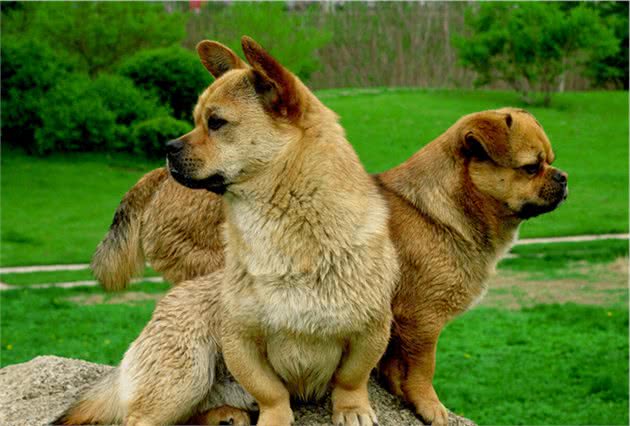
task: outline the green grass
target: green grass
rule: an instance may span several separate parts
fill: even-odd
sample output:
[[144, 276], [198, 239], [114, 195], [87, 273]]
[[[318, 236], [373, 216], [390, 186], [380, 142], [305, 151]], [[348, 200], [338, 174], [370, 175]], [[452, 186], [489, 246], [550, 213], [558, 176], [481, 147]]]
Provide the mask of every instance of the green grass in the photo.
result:
[[[146, 172], [162, 164], [129, 156], [97, 154], [65, 154], [39, 158], [4, 149], [1, 166], [2, 222], [0, 264], [4, 266], [35, 264], [87, 262], [95, 247], [106, 231], [115, 209], [124, 193]], [[566, 203], [555, 212], [528, 221], [522, 226], [521, 237], [569, 235], [628, 231], [628, 92], [590, 92], [557, 94], [552, 109], [530, 108], [546, 129], [557, 155], [556, 164], [570, 173], [570, 195]], [[470, 112], [510, 105], [519, 106], [516, 95], [507, 92], [426, 90], [404, 89], [394, 90], [380, 90], [323, 91], [319, 93], [324, 102], [340, 114], [342, 122], [367, 169], [372, 173], [385, 170], [402, 162], [422, 146], [443, 132], [461, 116]]]
[[[26, 361], [38, 355], [48, 354], [80, 359], [109, 364], [117, 364], [130, 343], [135, 339], [152, 314], [156, 302], [148, 301], [132, 304], [112, 304], [78, 305], [65, 299], [74, 296], [105, 294], [99, 287], [83, 287], [68, 289], [53, 288], [33, 290], [29, 289], [19, 289], [2, 292], [1, 326], [2, 330], [0, 360], [2, 366]], [[165, 284], [155, 284], [145, 283], [141, 289], [146, 292], [165, 292], [169, 286]], [[112, 298], [121, 293], [105, 295]], [[130, 291], [138, 291], [135, 285]]]
[[[547, 305], [529, 309], [511, 311], [487, 308], [477, 308], [458, 318], [445, 329], [439, 343], [435, 386], [444, 404], [452, 410], [473, 419], [480, 424], [628, 424], [628, 345], [628, 310], [597, 306]], [[68, 301], [67, 297], [103, 294], [99, 288], [72, 289], [14, 290], [2, 293], [1, 325], [2, 329], [0, 360], [2, 366], [25, 361], [42, 354], [63, 356], [110, 364], [117, 364], [130, 343], [150, 318], [155, 302], [151, 301], [128, 304], [81, 305]], [[164, 292], [168, 287], [163, 284], [145, 284], [142, 289], [149, 292]]]
[[122, 155], [111, 156], [103, 154], [59, 154], [42, 158], [29, 156], [5, 149], [2, 154], [1, 173], [2, 210], [0, 214], [2, 229], [1, 266], [84, 262], [88, 262], [96, 246], [105, 233], [112, 219], [114, 211], [123, 195], [143, 174], [160, 165], [160, 162], [149, 162], [145, 160]]
[[599, 264], [612, 261], [618, 258], [628, 256], [628, 240], [601, 240], [593, 242], [541, 244], [523, 245], [513, 247], [510, 252], [516, 256], [503, 259], [497, 266], [501, 269], [507, 269], [517, 272], [527, 272], [531, 279], [584, 278], [590, 278], [588, 265]]
[[[611, 302], [610, 306], [563, 304], [541, 305], [530, 308], [508, 310], [480, 306], [459, 317], [446, 327], [440, 339], [435, 385], [444, 404], [452, 410], [481, 424], [628, 424], [628, 322], [627, 291], [614, 287], [620, 302]], [[106, 304], [122, 293], [105, 293], [98, 287], [67, 289], [19, 289], [2, 292], [0, 356], [0, 366], [23, 362], [44, 354], [62, 356], [115, 365], [149, 319], [156, 303], [152, 300], [121, 304]], [[601, 281], [608, 278], [598, 273], [613, 261], [628, 254], [628, 242], [611, 240], [585, 243], [549, 244], [514, 247], [517, 257], [502, 261], [499, 270], [529, 275], [544, 286], [545, 280], [568, 279], [576, 265], [580, 265], [579, 279], [592, 276]], [[23, 283], [72, 279], [63, 273], [32, 273]], [[170, 287], [165, 284], [143, 283], [127, 291], [162, 294]], [[75, 303], [68, 298], [102, 296], [106, 303], [88, 305]], [[515, 288], [503, 291], [519, 291]]]
[[[455, 320], [445, 329], [439, 343], [435, 387], [447, 407], [482, 424], [628, 424], [628, 326], [627, 291], [614, 287], [607, 305], [541, 305], [531, 308], [511, 310], [480, 306]], [[68, 154], [37, 158], [4, 148], [1, 161], [1, 266], [88, 262], [93, 251], [107, 229], [121, 197], [144, 173], [162, 164], [124, 155]], [[557, 154], [556, 164], [570, 173], [570, 195], [567, 203], [554, 212], [523, 224], [520, 237], [568, 235], [628, 231], [628, 92], [594, 92], [557, 94], [552, 109], [529, 108], [544, 126]], [[17, 289], [0, 293], [0, 366], [6, 366], [46, 354], [78, 358], [115, 365], [150, 317], [156, 302], [148, 300], [124, 304], [78, 304], [67, 299], [76, 296], [104, 296], [106, 301], [118, 296], [95, 287], [66, 289]], [[464, 113], [510, 105], [520, 106], [515, 95], [505, 92], [370, 89], [320, 91], [322, 100], [339, 114], [350, 139], [370, 173], [396, 166], [450, 126]], [[536, 281], [570, 279], [598, 282], [607, 281], [606, 264], [628, 254], [628, 241], [609, 241], [514, 247], [516, 257], [502, 261], [498, 268]], [[2, 274], [0, 281], [21, 286], [35, 283], [92, 279], [89, 271]], [[129, 290], [162, 294], [169, 285], [144, 283]], [[504, 287], [498, 291], [520, 291]]]
[[479, 424], [628, 424], [628, 310], [566, 304], [568, 305], [546, 305], [520, 311], [509, 311], [485, 308], [473, 309], [446, 327], [439, 342], [435, 386], [444, 404], [456, 413], [469, 417]]

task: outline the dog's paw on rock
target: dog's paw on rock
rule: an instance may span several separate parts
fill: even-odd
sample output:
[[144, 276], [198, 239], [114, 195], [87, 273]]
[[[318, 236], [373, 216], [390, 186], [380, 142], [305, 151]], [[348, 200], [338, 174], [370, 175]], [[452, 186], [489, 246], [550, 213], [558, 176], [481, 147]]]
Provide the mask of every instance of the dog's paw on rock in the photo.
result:
[[[51, 356], [42, 356], [25, 363], [8, 366], [0, 370], [0, 424], [10, 424], [16, 426], [48, 425], [55, 420], [73, 403], [80, 392], [111, 370], [112, 367], [78, 360]], [[400, 425], [422, 425], [421, 421], [397, 398], [390, 394], [372, 380], [369, 388], [372, 405], [377, 415], [381, 426]], [[331, 403], [328, 399], [317, 404], [295, 405], [294, 410], [296, 425], [318, 425], [330, 423]], [[449, 413], [448, 426], [477, 426], [472, 421]]]

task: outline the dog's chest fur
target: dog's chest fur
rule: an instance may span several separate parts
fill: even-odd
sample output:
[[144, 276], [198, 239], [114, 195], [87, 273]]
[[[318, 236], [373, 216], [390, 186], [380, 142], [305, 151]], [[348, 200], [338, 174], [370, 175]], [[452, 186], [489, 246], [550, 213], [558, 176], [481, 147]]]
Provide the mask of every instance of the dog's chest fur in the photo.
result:
[[227, 268], [234, 278], [230, 282], [228, 298], [238, 305], [238, 310], [253, 327], [261, 327], [269, 334], [284, 332], [303, 335], [338, 336], [360, 331], [377, 315], [382, 314], [391, 299], [392, 283], [395, 276], [395, 255], [387, 234], [387, 215], [382, 200], [377, 195], [369, 211], [362, 210], [359, 221], [349, 213], [345, 216], [323, 206], [318, 210], [318, 199], [310, 200], [311, 206], [290, 206], [282, 208], [272, 204], [263, 205], [233, 200], [230, 207], [227, 241]]

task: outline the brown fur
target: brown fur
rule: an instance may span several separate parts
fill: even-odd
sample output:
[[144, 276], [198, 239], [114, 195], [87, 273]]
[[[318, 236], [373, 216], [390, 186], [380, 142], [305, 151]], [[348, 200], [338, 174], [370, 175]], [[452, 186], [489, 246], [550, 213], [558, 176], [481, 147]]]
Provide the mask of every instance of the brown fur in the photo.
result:
[[[381, 374], [392, 391], [415, 405], [417, 411], [425, 420], [440, 424], [446, 422], [446, 413], [432, 387], [437, 339], [443, 326], [454, 316], [468, 308], [484, 293], [486, 280], [499, 259], [509, 248], [523, 219], [519, 217], [519, 212], [527, 202], [555, 207], [563, 195], [563, 188], [552, 177], [558, 170], [549, 165], [555, 158], [541, 125], [528, 113], [520, 109], [506, 108], [501, 110], [476, 113], [465, 117], [403, 164], [376, 177], [389, 204], [391, 212], [389, 225], [401, 264], [401, 278], [393, 305], [395, 321], [388, 350], [380, 365]], [[160, 211], [152, 216], [152, 226], [161, 227], [160, 222], [183, 221], [201, 233], [218, 220], [206, 206], [208, 196], [220, 203], [213, 195], [179, 186], [170, 186], [168, 191], [160, 190], [159, 199], [176, 200], [186, 197], [190, 215], [182, 215], [173, 204], [163, 203]], [[213, 270], [205, 258], [218, 255], [208, 246], [203, 257], [192, 254], [170, 259], [172, 267], [191, 278], [195, 272], [189, 265], [196, 264], [207, 273]], [[142, 240], [157, 238], [164, 244], [175, 246], [186, 244], [186, 235], [173, 233], [142, 234]], [[543, 167], [531, 177], [521, 167], [540, 159]], [[148, 252], [147, 259], [156, 266], [154, 253]], [[158, 271], [166, 275], [170, 270], [156, 267]], [[211, 226], [214, 232], [219, 233], [219, 227]]]
[[[223, 243], [219, 229], [224, 220], [221, 197], [212, 193], [207, 192], [204, 197], [199, 197], [200, 193], [186, 189], [172, 179], [165, 168], [159, 168], [147, 174], [127, 192], [117, 209], [108, 232], [95, 251], [91, 264], [94, 275], [106, 290], [119, 290], [127, 287], [132, 277], [138, 275], [144, 271], [145, 256], [149, 259], [152, 267], [160, 272], [168, 282], [175, 283], [210, 273], [222, 268], [224, 264]], [[195, 222], [199, 211], [205, 212], [208, 226], [199, 228]], [[179, 244], [172, 244], [172, 240], [178, 240]]]
[[195, 129], [169, 144], [168, 165], [171, 176], [184, 185], [225, 194], [225, 270], [182, 284], [168, 293], [145, 329], [124, 356], [110, 393], [117, 408], [103, 418], [83, 411], [102, 407], [105, 395], [101, 386], [87, 393], [64, 417], [64, 422], [86, 418], [109, 422], [122, 412], [126, 424], [161, 424], [184, 419], [209, 407], [208, 398], [220, 393], [213, 375], [221, 352], [231, 373], [256, 400], [260, 410], [259, 425], [287, 425], [294, 421], [289, 398], [316, 400], [332, 387], [333, 424], [354, 425], [377, 422], [366, 392], [369, 375], [387, 348], [391, 323], [391, 300], [398, 277], [397, 257], [389, 235], [387, 206], [377, 184], [364, 170], [338, 122], [338, 116], [328, 109], [295, 77], [252, 40], [244, 37], [242, 46], [251, 68], [220, 43], [206, 41], [197, 46], [203, 63], [218, 79], [200, 96], [194, 112]]

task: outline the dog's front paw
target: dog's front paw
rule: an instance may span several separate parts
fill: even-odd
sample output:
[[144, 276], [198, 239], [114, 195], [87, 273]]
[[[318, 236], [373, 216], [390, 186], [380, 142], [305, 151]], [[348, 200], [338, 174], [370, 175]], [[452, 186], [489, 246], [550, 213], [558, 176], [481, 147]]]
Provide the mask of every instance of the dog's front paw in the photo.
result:
[[335, 387], [332, 394], [333, 408], [332, 422], [334, 426], [372, 426], [378, 424], [376, 415], [369, 402], [367, 391], [367, 387], [352, 390], [344, 389], [340, 387]]
[[377, 425], [378, 421], [376, 415], [369, 405], [366, 407], [358, 407], [342, 409], [333, 411], [332, 422], [334, 426], [370, 426]]
[[448, 412], [444, 406], [437, 398], [420, 398], [412, 402], [416, 411], [416, 413], [425, 425], [440, 426], [448, 426]]

